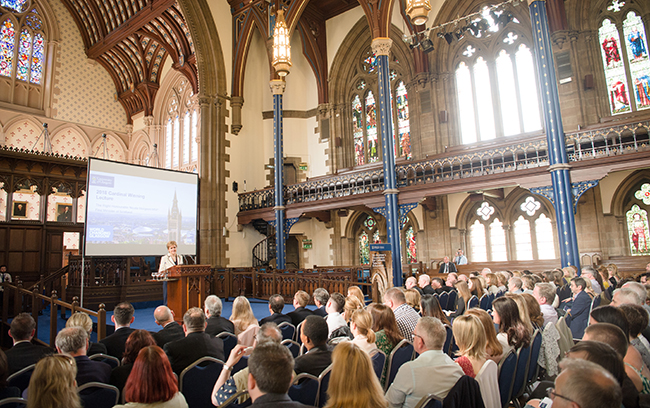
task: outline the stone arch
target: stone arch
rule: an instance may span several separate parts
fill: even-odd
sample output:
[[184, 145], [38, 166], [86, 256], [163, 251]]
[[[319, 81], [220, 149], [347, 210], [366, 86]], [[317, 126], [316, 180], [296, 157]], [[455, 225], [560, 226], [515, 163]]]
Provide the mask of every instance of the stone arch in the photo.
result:
[[633, 191], [631, 190], [638, 185], [645, 181], [650, 183], [650, 169], [645, 169], [643, 170], [639, 170], [631, 174], [622, 181], [619, 184], [611, 200], [611, 211], [614, 216], [621, 217], [625, 217], [625, 210], [631, 200], [630, 195]]
[[86, 133], [78, 126], [74, 125], [65, 125], [56, 129], [52, 134], [51, 139], [53, 151], [55, 153], [66, 155], [77, 156], [85, 158], [89, 156], [90, 150], [90, 139]]
[[[32, 147], [37, 140], [43, 129], [42, 123], [33, 116], [23, 115], [18, 115], [18, 116], [7, 122], [3, 128], [3, 130], [5, 137], [5, 146], [20, 149], [31, 150]], [[43, 151], [43, 138], [41, 138], [37, 147], [36, 150]]]
[[[119, 136], [112, 132], [106, 132], [106, 149], [107, 157], [104, 159], [123, 162], [127, 162], [127, 154], [128, 148]], [[87, 156], [92, 157], [103, 158], [103, 148], [102, 144], [103, 140], [103, 134], [98, 134], [91, 143], [91, 149]]]

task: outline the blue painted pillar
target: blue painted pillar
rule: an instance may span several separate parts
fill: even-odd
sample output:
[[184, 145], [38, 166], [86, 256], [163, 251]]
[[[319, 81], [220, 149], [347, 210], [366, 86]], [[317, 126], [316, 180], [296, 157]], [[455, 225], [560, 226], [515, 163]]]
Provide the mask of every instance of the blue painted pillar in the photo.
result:
[[557, 226], [562, 266], [573, 266], [580, 267], [580, 261], [573, 209], [573, 198], [565, 142], [554, 63], [545, 1], [539, 0], [529, 0], [529, 9], [531, 18], [534, 43], [533, 49], [535, 53], [542, 104], [547, 138], [549, 161], [554, 197], [554, 204], [557, 221]]
[[286, 251], [286, 239], [284, 226], [285, 212], [283, 192], [284, 181], [283, 176], [284, 171], [283, 158], [283, 94], [285, 87], [285, 81], [280, 79], [270, 81], [270, 86], [273, 96], [274, 122], [274, 169], [275, 217], [275, 221], [276, 230], [275, 234], [276, 240], [276, 269], [285, 269], [286, 265], [285, 257]]
[[378, 61], [379, 122], [382, 144], [384, 177], [385, 187], [384, 191], [386, 208], [387, 236], [392, 249], [393, 286], [403, 286], [401, 253], [398, 196], [398, 191], [396, 181], [395, 162], [392, 120], [391, 94], [389, 72], [389, 54], [392, 44], [392, 40], [388, 38], [374, 38], [371, 45]]

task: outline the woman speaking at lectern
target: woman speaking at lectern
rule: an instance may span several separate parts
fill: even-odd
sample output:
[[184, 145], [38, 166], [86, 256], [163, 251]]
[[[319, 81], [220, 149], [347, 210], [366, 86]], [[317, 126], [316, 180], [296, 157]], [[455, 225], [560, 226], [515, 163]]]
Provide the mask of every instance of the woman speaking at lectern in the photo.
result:
[[[162, 256], [158, 272], [158, 275], [162, 277], [167, 277], [163, 275], [169, 268], [174, 266], [183, 264], [183, 257], [177, 253], [177, 243], [174, 241], [170, 241], [166, 244], [169, 254]], [[163, 284], [163, 291], [164, 305], [168, 304], [167, 303], [167, 283], [166, 280]]]

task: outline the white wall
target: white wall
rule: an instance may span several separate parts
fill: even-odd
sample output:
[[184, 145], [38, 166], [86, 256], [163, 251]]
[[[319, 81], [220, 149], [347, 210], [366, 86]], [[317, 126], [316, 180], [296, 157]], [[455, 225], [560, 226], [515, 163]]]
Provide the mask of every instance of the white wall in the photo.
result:
[[[333, 265], [333, 254], [331, 250], [331, 236], [333, 229], [325, 227], [325, 224], [315, 219], [302, 219], [291, 228], [290, 234], [302, 234], [304, 238], [312, 240], [312, 249], [301, 250], [303, 255], [301, 261], [301, 265], [306, 268], [310, 268], [314, 265], [323, 266], [328, 266]], [[300, 248], [302, 248], [302, 242], [300, 242]]]

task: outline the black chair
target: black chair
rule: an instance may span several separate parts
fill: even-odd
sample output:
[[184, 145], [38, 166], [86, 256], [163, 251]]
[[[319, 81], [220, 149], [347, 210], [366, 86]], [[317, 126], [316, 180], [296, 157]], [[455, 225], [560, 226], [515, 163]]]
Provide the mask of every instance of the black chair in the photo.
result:
[[480, 298], [479, 303], [480, 308], [486, 311], [490, 309], [490, 296], [489, 294], [485, 294]]
[[458, 295], [456, 291], [454, 290], [453, 290], [449, 292], [449, 296], [446, 310], [453, 311], [455, 311], [456, 307], [456, 303]]
[[373, 368], [379, 380], [380, 379], [381, 379], [386, 360], [386, 355], [382, 351], [377, 349], [373, 355], [371, 357]]
[[320, 408], [324, 407], [327, 401], [327, 391], [329, 384], [330, 376], [332, 368], [332, 365], [330, 365], [320, 374], [318, 378], [319, 382], [319, 386], [318, 397], [317, 401], [316, 406]]
[[385, 386], [385, 391], [387, 390], [393, 381], [400, 367], [405, 363], [412, 360], [415, 352], [412, 344], [408, 340], [404, 339], [395, 346], [388, 358], [388, 365], [387, 376]]
[[442, 408], [442, 404], [443, 400], [439, 397], [433, 394], [429, 394], [426, 396], [422, 397], [418, 403], [416, 404], [415, 408]]
[[211, 399], [212, 387], [216, 382], [222, 370], [224, 364], [221, 360], [211, 357], [204, 357], [199, 359], [183, 370], [179, 378], [180, 390], [184, 395], [189, 406], [193, 408], [214, 408]]
[[447, 310], [448, 301], [449, 297], [449, 293], [448, 292], [444, 292], [440, 294], [439, 299], [440, 306], [442, 310]]
[[300, 345], [302, 345], [302, 341], [300, 337], [301, 329], [302, 325], [304, 322], [305, 321], [301, 322], [296, 326], [295, 334], [294, 332], [294, 339], [292, 339]]
[[287, 346], [291, 352], [294, 358], [296, 358], [301, 355], [301, 346], [296, 342], [292, 340], [283, 340], [280, 344]]
[[479, 305], [479, 300], [477, 296], [476, 295], [472, 295], [468, 301], [467, 306], [467, 310], [472, 309], [470, 308], [478, 307]]
[[319, 393], [319, 389], [320, 383], [317, 377], [307, 373], [303, 373], [295, 377], [288, 392], [289, 397], [293, 400], [311, 406], [315, 406]]
[[224, 356], [226, 360], [229, 357], [230, 353], [235, 347], [238, 343], [238, 338], [234, 334], [227, 332], [221, 332], [215, 337], [221, 338], [224, 344]]
[[599, 295], [597, 296], [595, 296], [591, 303], [589, 312], [591, 315], [591, 311], [596, 308], [600, 306], [601, 302], [601, 296]]
[[120, 393], [117, 387], [107, 384], [96, 382], [90, 382], [80, 386], [77, 390], [84, 407], [103, 408], [111, 408], [119, 403], [119, 399]]
[[542, 333], [538, 328], [534, 333], [531, 342], [531, 348], [530, 361], [527, 373], [526, 379], [527, 385], [531, 385], [537, 377], [539, 368], [538, 361], [542, 343]]
[[279, 323], [278, 328], [281, 330], [282, 334], [284, 340], [291, 340], [294, 338], [296, 329], [294, 325], [288, 322], [284, 322], [280, 324]]
[[30, 379], [35, 367], [35, 363], [22, 369], [16, 372], [7, 378], [7, 386], [12, 387], [16, 387], [20, 389], [21, 393], [29, 386]]
[[454, 340], [452, 328], [450, 325], [445, 325], [446, 333], [446, 338], [445, 342], [443, 346], [443, 351], [444, 353], [449, 355], [450, 354], [453, 340]]
[[531, 349], [530, 344], [529, 346], [520, 348], [517, 352], [517, 364], [512, 388], [511, 401], [516, 408], [521, 408], [518, 398], [524, 393], [527, 380], [529, 362], [530, 364]]
[[499, 378], [498, 378], [501, 403], [503, 408], [507, 408], [512, 394], [512, 390], [517, 362], [517, 355], [512, 349], [506, 357], [501, 360], [499, 364]]
[[113, 369], [121, 365], [121, 363], [119, 359], [113, 356], [111, 356], [106, 354], [98, 353], [88, 357], [91, 360], [103, 362], [110, 365], [112, 370]]
[[23, 408], [27, 406], [27, 400], [23, 398], [15, 397], [11, 397], [0, 400], [0, 407], [13, 408]]

